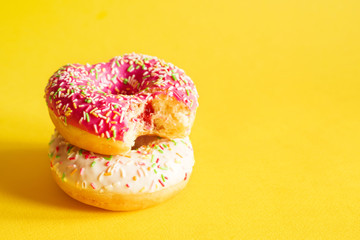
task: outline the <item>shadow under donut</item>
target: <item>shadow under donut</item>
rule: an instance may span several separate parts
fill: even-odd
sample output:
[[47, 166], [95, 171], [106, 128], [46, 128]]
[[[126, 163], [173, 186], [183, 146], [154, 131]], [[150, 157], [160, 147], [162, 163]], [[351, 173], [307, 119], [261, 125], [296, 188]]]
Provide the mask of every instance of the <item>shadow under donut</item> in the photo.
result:
[[12, 196], [52, 207], [61, 208], [78, 211], [103, 211], [93, 207], [85, 205], [74, 200], [65, 194], [56, 184], [52, 178], [49, 167], [49, 160], [47, 154], [47, 146], [29, 146], [23, 147], [16, 144], [0, 150], [1, 161], [0, 172], [0, 190], [1, 192]]

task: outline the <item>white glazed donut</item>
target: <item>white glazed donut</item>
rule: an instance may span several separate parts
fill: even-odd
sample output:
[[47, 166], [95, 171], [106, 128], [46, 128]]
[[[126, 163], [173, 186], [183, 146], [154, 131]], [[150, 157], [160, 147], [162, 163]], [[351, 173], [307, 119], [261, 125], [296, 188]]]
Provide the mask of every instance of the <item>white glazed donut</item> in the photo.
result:
[[171, 197], [184, 188], [188, 181], [194, 164], [194, 159], [192, 146], [188, 137], [181, 139], [167, 140], [169, 139], [155, 140], [160, 138], [154, 137], [151, 139], [143, 139], [143, 143], [139, 142], [140, 147], [123, 155], [106, 156], [87, 151], [70, 144], [56, 131], [50, 142], [49, 154], [52, 173], [58, 185], [70, 196], [84, 203], [109, 210], [120, 211], [125, 211], [141, 209], [157, 204]]

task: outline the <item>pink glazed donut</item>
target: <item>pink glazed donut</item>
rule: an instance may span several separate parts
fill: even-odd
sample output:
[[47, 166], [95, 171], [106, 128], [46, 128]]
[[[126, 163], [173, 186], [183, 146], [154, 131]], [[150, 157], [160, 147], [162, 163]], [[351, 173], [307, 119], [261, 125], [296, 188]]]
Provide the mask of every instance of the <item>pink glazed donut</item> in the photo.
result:
[[181, 138], [189, 136], [198, 105], [198, 93], [192, 80], [180, 69], [172, 64], [151, 56], [132, 53], [113, 58], [109, 62], [92, 65], [69, 64], [62, 67], [51, 77], [45, 90], [45, 96], [50, 116], [59, 133], [70, 143], [84, 149], [101, 154], [112, 155], [128, 152], [134, 144], [136, 137], [144, 135], [155, 135], [167, 138]]

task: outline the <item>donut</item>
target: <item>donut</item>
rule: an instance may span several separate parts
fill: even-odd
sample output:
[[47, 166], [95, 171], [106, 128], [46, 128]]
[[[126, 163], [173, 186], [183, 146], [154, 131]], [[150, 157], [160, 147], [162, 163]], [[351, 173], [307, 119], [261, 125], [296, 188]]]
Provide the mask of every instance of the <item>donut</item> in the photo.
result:
[[62, 67], [52, 75], [45, 89], [45, 95], [50, 117], [56, 128], [69, 143], [90, 151], [107, 155], [114, 155], [128, 152], [134, 144], [136, 137], [146, 135], [155, 135], [169, 139], [176, 138], [183, 138], [189, 135], [193, 124], [198, 103], [198, 93], [192, 80], [179, 68], [155, 57], [133, 53], [113, 58], [108, 62], [91, 65], [69, 64]]
[[190, 177], [194, 163], [194, 158], [192, 146], [188, 137], [171, 140], [145, 136], [143, 140], [139, 142], [140, 136], [134, 149], [123, 155], [103, 155], [82, 149], [71, 144], [60, 134], [56, 130], [50, 141], [49, 154], [51, 172], [56, 182], [64, 192], [73, 198], [86, 204], [109, 210], [118, 211], [126, 211], [143, 209], [164, 201], [173, 196], [186, 186]]

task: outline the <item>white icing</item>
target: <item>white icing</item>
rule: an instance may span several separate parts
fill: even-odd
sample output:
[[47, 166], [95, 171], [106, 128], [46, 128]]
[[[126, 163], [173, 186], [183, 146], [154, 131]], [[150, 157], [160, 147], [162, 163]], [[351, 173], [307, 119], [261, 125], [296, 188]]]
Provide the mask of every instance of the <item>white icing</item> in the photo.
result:
[[187, 179], [191, 174], [194, 163], [194, 158], [192, 146], [189, 138], [178, 139], [170, 140], [150, 146], [143, 146], [136, 150], [132, 150], [124, 155], [113, 155], [110, 160], [105, 159], [110, 156], [106, 156], [86, 151], [70, 144], [56, 131], [50, 142], [49, 154], [51, 167], [62, 180], [79, 188], [91, 189], [101, 192], [129, 193], [139, 193], [154, 192], [169, 187]]

